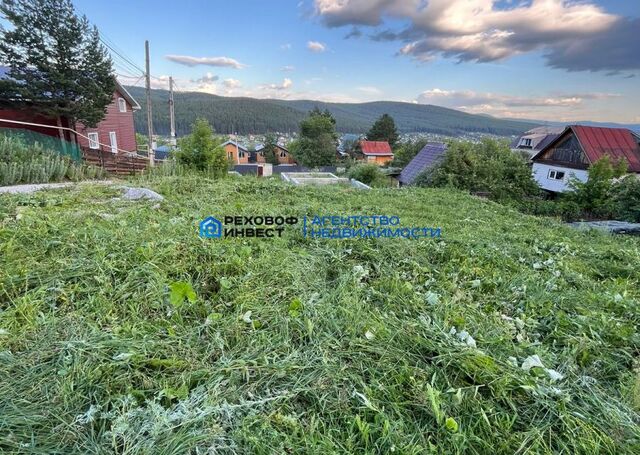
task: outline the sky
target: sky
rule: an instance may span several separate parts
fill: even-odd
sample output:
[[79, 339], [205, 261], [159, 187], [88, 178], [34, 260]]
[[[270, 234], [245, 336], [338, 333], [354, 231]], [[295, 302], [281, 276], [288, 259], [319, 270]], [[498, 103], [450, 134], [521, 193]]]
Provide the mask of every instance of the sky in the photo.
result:
[[438, 105], [497, 117], [565, 121], [606, 121], [640, 124], [640, 0], [279, 0], [186, 0], [178, 1], [151, 0], [73, 0], [77, 10], [98, 27], [105, 41], [132, 64], [114, 54], [117, 76], [125, 83], [143, 85], [144, 39], [150, 40], [152, 85], [156, 88], [168, 88], [168, 76], [175, 78], [177, 91], [199, 91], [227, 96], [354, 102], [385, 100]]

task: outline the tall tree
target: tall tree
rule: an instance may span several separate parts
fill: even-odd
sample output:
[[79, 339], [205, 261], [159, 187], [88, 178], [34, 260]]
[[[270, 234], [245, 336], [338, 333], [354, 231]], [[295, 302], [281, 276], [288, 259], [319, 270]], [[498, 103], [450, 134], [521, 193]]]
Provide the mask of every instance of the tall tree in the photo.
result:
[[298, 162], [305, 166], [313, 167], [331, 165], [336, 162], [337, 135], [335, 127], [335, 120], [331, 114], [327, 111], [322, 112], [316, 108], [309, 113], [309, 116], [300, 123], [300, 139], [292, 144], [291, 149], [292, 153]]
[[264, 157], [266, 162], [276, 166], [279, 162], [276, 154], [278, 150], [277, 149], [277, 139], [275, 135], [270, 133], [265, 136], [264, 153]]
[[226, 176], [229, 164], [226, 153], [222, 145], [222, 141], [213, 136], [213, 130], [206, 119], [198, 118], [192, 126], [192, 130], [191, 134], [184, 137], [179, 141], [179, 150], [175, 155], [178, 162], [192, 169], [209, 172], [217, 177], [222, 177]]
[[371, 141], [387, 141], [393, 149], [398, 141], [398, 134], [394, 119], [388, 114], [383, 114], [373, 125], [367, 134], [367, 139]]
[[111, 59], [101, 42], [97, 28], [90, 26], [86, 17], [77, 15], [70, 0], [3, 0], [0, 4], [0, 12], [12, 28], [0, 27], [0, 61], [9, 67], [9, 80], [3, 83], [2, 92], [4, 104], [17, 109], [26, 108], [44, 115], [57, 118], [60, 127], [62, 118], [67, 118], [72, 125], [79, 122], [92, 127], [104, 118], [107, 105], [111, 103], [115, 86]]

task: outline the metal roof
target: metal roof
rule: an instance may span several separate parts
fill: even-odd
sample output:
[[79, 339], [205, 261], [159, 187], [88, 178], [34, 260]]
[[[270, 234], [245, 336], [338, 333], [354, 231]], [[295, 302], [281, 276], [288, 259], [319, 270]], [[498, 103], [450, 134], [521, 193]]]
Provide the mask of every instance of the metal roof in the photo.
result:
[[405, 185], [410, 185], [421, 173], [437, 164], [442, 158], [446, 152], [447, 148], [446, 144], [442, 143], [428, 143], [413, 159], [402, 171], [399, 178], [400, 182]]
[[629, 129], [621, 128], [610, 128], [576, 125], [572, 125], [567, 127], [563, 133], [536, 154], [532, 159], [535, 159], [543, 154], [548, 148], [552, 147], [568, 134], [573, 133], [576, 137], [588, 159], [591, 164], [607, 155], [614, 159], [625, 159], [628, 163], [628, 170], [632, 172], [640, 172], [640, 147], [638, 138]]
[[393, 153], [390, 146], [388, 142], [384, 141], [366, 141], [362, 140], [360, 143], [361, 150], [364, 155], [393, 156]]

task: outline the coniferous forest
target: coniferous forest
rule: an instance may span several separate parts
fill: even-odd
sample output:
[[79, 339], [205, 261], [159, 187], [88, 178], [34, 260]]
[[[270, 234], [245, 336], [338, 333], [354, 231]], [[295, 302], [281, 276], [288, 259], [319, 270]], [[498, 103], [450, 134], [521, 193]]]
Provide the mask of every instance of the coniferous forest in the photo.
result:
[[[400, 133], [420, 132], [455, 136], [475, 132], [506, 136], [519, 134], [537, 125], [530, 123], [471, 114], [437, 106], [385, 101], [356, 104], [344, 103], [329, 103], [307, 100], [281, 100], [226, 97], [194, 92], [175, 92], [176, 127], [178, 136], [188, 134], [192, 123], [199, 117], [206, 118], [218, 133], [258, 134], [276, 131], [283, 133], [298, 131], [300, 121], [316, 106], [323, 110], [328, 109], [336, 119], [337, 132], [350, 133], [366, 133], [374, 122], [385, 113], [393, 117]], [[154, 132], [161, 135], [169, 135], [168, 90], [152, 90]], [[136, 131], [146, 133], [145, 89], [138, 87], [126, 87], [143, 108], [135, 114]]]

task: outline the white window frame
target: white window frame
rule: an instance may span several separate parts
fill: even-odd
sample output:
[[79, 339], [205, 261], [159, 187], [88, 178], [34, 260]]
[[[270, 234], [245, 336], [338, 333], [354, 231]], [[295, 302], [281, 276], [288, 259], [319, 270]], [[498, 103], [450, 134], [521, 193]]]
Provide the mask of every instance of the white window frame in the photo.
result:
[[94, 150], [100, 148], [99, 139], [99, 134], [96, 132], [91, 132], [87, 134], [87, 135], [89, 142], [89, 148]]
[[[549, 169], [547, 178], [551, 180], [561, 181], [565, 181], [564, 180], [566, 176], [566, 171], [550, 170]], [[562, 174], [562, 177], [558, 178], [558, 174]]]
[[532, 139], [530, 138], [522, 138], [520, 145], [526, 147], [531, 147], [532, 145]]
[[111, 149], [111, 153], [118, 153], [117, 134], [114, 130], [109, 132], [109, 137]]
[[124, 113], [126, 113], [127, 112], [126, 101], [124, 98], [120, 97], [118, 99], [118, 106], [119, 112]]

